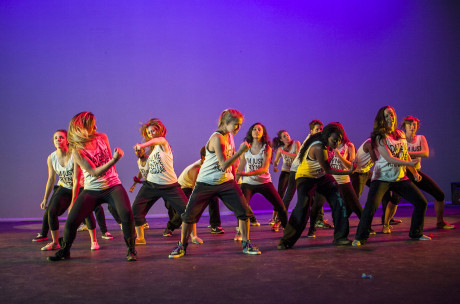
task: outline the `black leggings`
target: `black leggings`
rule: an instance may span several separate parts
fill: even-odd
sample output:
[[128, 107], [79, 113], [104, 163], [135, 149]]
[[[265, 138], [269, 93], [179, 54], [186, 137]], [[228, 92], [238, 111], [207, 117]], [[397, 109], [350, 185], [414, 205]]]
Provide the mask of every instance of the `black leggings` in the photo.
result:
[[[278, 193], [271, 182], [255, 185], [244, 183], [241, 185], [241, 189], [244, 196], [249, 205], [251, 199], [254, 194], [259, 193], [265, 197], [273, 206], [274, 210], [278, 212], [278, 217], [280, 220], [283, 227], [287, 227], [286, 226], [288, 219], [287, 212], [283, 202]], [[251, 208], [252, 215], [253, 213]]]
[[330, 175], [326, 174], [325, 176], [318, 178], [297, 178], [297, 185], [298, 199], [296, 205], [290, 216], [288, 224], [280, 241], [283, 244], [287, 247], [292, 247], [300, 237], [307, 224], [313, 196], [316, 191], [326, 197], [331, 206], [334, 225], [334, 241], [346, 239], [349, 233], [349, 224], [345, 205], [339, 191], [338, 185], [334, 178]]
[[290, 171], [289, 176], [287, 189], [283, 198], [283, 202], [287, 211], [289, 208], [290, 203], [292, 200], [296, 192], [297, 187], [296, 184], [296, 178], [295, 180], [296, 171]]
[[[59, 229], [59, 221], [58, 217], [62, 215], [66, 211], [70, 205], [72, 197], [72, 190], [56, 185], [54, 188], [53, 193], [44, 214], [42, 224], [42, 229], [41, 234], [45, 236], [47, 235], [49, 230], [55, 231]], [[95, 218], [92, 212], [85, 220], [86, 224], [90, 230], [96, 229]]]
[[367, 240], [369, 236], [369, 229], [371, 226], [372, 220], [379, 203], [386, 192], [391, 191], [400, 195], [415, 206], [414, 210], [412, 214], [409, 237], [414, 238], [420, 238], [423, 234], [424, 218], [427, 207], [427, 201], [420, 191], [409, 179], [396, 182], [388, 182], [376, 180], [372, 181], [371, 184], [367, 201], [360, 220], [355, 238], [357, 240]]
[[64, 234], [64, 240], [70, 248], [76, 236], [77, 230], [84, 218], [91, 214], [95, 207], [103, 203], [107, 203], [112, 205], [121, 219], [123, 232], [125, 240], [134, 239], [134, 221], [129, 198], [125, 190], [121, 184], [110, 187], [110, 188], [98, 191], [94, 190], [85, 190], [81, 191], [72, 208], [69, 214], [65, 225]]
[[283, 198], [286, 192], [287, 187], [288, 187], [290, 172], [288, 171], [281, 171], [278, 184], [278, 193], [281, 198]]
[[167, 228], [171, 230], [178, 228], [181, 224], [181, 220], [180, 215], [184, 212], [187, 202], [187, 198], [177, 182], [169, 185], [161, 185], [145, 181], [142, 186], [137, 195], [132, 207], [136, 226], [142, 226], [146, 223], [145, 217], [150, 209], [158, 199], [163, 198], [164, 201], [169, 203], [174, 209], [176, 213], [172, 220], [168, 221]]
[[[212, 228], [220, 227], [221, 225], [220, 209], [219, 204], [217, 197], [214, 197], [210, 199], [208, 207], [209, 217], [209, 223]], [[188, 200], [193, 192], [193, 188], [182, 188], [183, 191], [187, 198]]]

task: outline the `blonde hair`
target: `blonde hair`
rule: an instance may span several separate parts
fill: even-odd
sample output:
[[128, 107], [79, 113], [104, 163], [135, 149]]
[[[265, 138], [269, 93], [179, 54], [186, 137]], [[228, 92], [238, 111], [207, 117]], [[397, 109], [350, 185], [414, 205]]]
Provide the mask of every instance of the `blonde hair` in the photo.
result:
[[227, 109], [223, 111], [219, 117], [218, 123], [218, 127], [220, 127], [224, 125], [225, 124], [229, 123], [238, 119], [244, 119], [244, 117], [242, 113], [237, 110], [233, 109]]
[[94, 129], [95, 123], [95, 118], [93, 113], [89, 112], [81, 112], [74, 116], [70, 121], [68, 130], [67, 139], [69, 143], [71, 148], [78, 150], [85, 148], [85, 144], [93, 140], [97, 136], [93, 133], [89, 133]]

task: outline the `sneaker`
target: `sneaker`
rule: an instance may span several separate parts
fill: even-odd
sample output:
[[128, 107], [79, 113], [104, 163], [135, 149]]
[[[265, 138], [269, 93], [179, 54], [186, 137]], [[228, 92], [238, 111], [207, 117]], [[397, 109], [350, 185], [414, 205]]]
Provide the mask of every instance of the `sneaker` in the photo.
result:
[[104, 239], [105, 239], [109, 240], [115, 238], [108, 232], [107, 232], [103, 234], [102, 237]]
[[328, 223], [326, 219], [322, 219], [324, 220], [319, 220], [315, 223], [315, 227], [322, 228], [333, 228], [333, 226]]
[[179, 258], [185, 255], [186, 253], [186, 249], [187, 245], [184, 246], [181, 242], [178, 242], [177, 246], [175, 247], [169, 256], [169, 258]]
[[172, 237], [173, 233], [171, 232], [173, 231], [167, 228], [164, 230], [163, 236], [166, 237]]
[[146, 243], [145, 238], [140, 239], [138, 238], [135, 239], [135, 244], [138, 245], [145, 245]]
[[238, 226], [237, 228], [236, 226], [236, 234], [234, 238], [234, 241], [242, 241], [242, 237], [241, 233]]
[[211, 234], [221, 234], [225, 233], [225, 231], [222, 227], [218, 226], [219, 227], [211, 227]]
[[199, 245], [203, 244], [203, 240], [197, 236], [193, 237], [192, 235], [191, 237], [192, 243], [195, 244]]
[[281, 225], [281, 221], [276, 221], [271, 229], [273, 232], [278, 232]]
[[281, 240], [280, 241], [278, 245], [277, 244], [277, 249], [280, 250], [286, 250], [291, 248], [293, 247], [286, 244], [286, 243]]
[[243, 252], [244, 254], [253, 255], [260, 255], [261, 253], [259, 249], [248, 240], [247, 242], [243, 242]]
[[260, 226], [260, 224], [257, 220], [256, 218], [252, 218], [254, 219], [250, 219], [250, 225], [253, 226]]
[[36, 237], [31, 240], [34, 242], [40, 242], [48, 240], [48, 237], [46, 236], [44, 236], [40, 233], [38, 233]]
[[394, 219], [394, 218], [390, 220], [389, 224], [392, 225], [396, 225], [402, 223], [402, 220], [396, 219]]
[[61, 248], [60, 245], [52, 242], [50, 243], [49, 243], [45, 246], [40, 249], [43, 251], [57, 250]]
[[350, 240], [346, 238], [341, 238], [343, 239], [334, 240], [333, 243], [334, 245], [339, 246], [344, 246], [351, 245], [353, 242]]
[[367, 231], [369, 231], [369, 235], [376, 235], [376, 233], [372, 228], [368, 228], [370, 229]]
[[144, 229], [149, 229], [149, 224], [146, 222], [143, 226]]
[[383, 225], [382, 232], [384, 234], [391, 234], [391, 232], [392, 226], [390, 225]]
[[123, 230], [122, 224], [118, 224], [120, 225], [120, 230]]
[[53, 262], [63, 260], [70, 259], [70, 253], [69, 251], [62, 248], [59, 250], [58, 250], [54, 256], [51, 256], [47, 257], [47, 260]]
[[453, 229], [456, 227], [453, 225], [451, 225], [447, 223], [444, 220], [443, 222], [437, 223], [437, 224], [436, 228], [439, 229]]
[[418, 240], [423, 241], [431, 240], [431, 237], [424, 235], [420, 236], [422, 237], [416, 238], [414, 239]]
[[128, 248], [127, 251], [127, 260], [131, 262], [132, 261], [137, 261], [137, 256], [136, 256], [137, 254], [136, 250], [132, 248]]
[[99, 250], [100, 248], [99, 244], [96, 242], [92, 242], [91, 246], [91, 250]]
[[81, 224], [80, 225], [77, 230], [77, 232], [87, 231], [88, 230], [87, 226], [83, 223]]
[[309, 229], [308, 234], [307, 232], [307, 237], [310, 238], [316, 238], [315, 232]]
[[353, 239], [352, 246], [354, 247], [361, 246], [362, 245], [361, 241], [355, 239], [354, 241]]
[[271, 219], [268, 223], [268, 225], [274, 225], [276, 221], [275, 219]]

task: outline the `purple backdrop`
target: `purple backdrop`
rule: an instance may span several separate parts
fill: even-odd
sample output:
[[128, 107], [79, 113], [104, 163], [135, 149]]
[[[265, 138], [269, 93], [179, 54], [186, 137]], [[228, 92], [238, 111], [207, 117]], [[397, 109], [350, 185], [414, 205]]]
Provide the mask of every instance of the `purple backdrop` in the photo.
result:
[[[0, 6], [0, 101], [2, 138], [0, 218], [40, 218], [43, 211], [39, 208], [47, 177], [46, 158], [54, 149], [51, 139], [54, 129], [67, 128], [70, 117], [81, 111], [92, 111], [96, 115], [99, 131], [107, 133], [113, 147], [120, 146], [126, 153], [117, 168], [125, 188], [129, 188], [137, 169], [132, 146], [140, 140], [139, 123], [154, 117], [161, 118], [168, 130], [167, 138], [173, 147], [176, 173], [198, 158], [200, 149], [216, 126], [218, 116], [223, 109], [233, 107], [238, 109], [247, 117], [236, 139], [239, 144], [251, 123], [259, 121], [266, 125], [272, 138], [279, 129], [287, 129], [295, 140], [303, 140], [308, 131], [308, 122], [316, 117], [324, 122], [340, 121], [357, 147], [369, 136], [377, 109], [386, 104], [395, 106], [399, 118], [410, 114], [422, 119], [421, 133], [427, 137], [431, 150], [430, 158], [423, 161], [423, 170], [440, 183], [450, 201], [450, 181], [460, 181], [458, 173], [458, 127], [460, 87], [460, 11], [458, 1], [341, 1], [18, 1], [1, 0]], [[271, 205], [258, 199], [253, 205], [255, 210], [271, 210]], [[165, 214], [164, 204], [160, 202], [152, 209], [151, 214]], [[279, 175], [272, 173], [275, 185]]]

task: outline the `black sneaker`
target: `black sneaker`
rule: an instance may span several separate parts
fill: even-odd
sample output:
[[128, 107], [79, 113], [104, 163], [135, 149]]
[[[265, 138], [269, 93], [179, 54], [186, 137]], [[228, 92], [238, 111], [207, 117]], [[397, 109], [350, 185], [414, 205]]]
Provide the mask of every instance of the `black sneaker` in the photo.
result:
[[290, 249], [293, 247], [289, 245], [284, 242], [285, 241], [280, 240], [278, 246], [277, 244], [277, 249], [280, 250], [285, 250]]
[[49, 261], [56, 262], [54, 261], [59, 261], [63, 260], [70, 259], [70, 253], [68, 250], [61, 248], [59, 251], [58, 250], [54, 256], [50, 256], [46, 259]]
[[136, 258], [137, 253], [135, 249], [133, 248], [128, 248], [127, 251], [127, 261], [137, 261], [137, 256]]
[[225, 231], [222, 227], [218, 226], [219, 227], [211, 227], [211, 234], [224, 234], [225, 232]]
[[334, 240], [333, 243], [334, 245], [339, 246], [345, 246], [352, 245], [352, 241], [346, 238], [341, 238], [343, 239]]
[[38, 233], [36, 237], [31, 240], [34, 242], [40, 242], [48, 240], [48, 237], [46, 236], [44, 236], [40, 233]]
[[173, 233], [172, 234], [172, 230], [171, 230], [167, 228], [166, 228], [163, 234], [164, 237], [172, 237]]
[[182, 257], [186, 254], [186, 250], [187, 244], [184, 245], [180, 242], [179, 241], [176, 247], [175, 247], [169, 256], [169, 258], [178, 258]]

